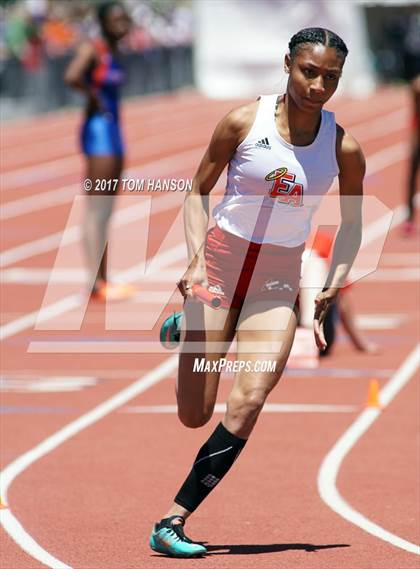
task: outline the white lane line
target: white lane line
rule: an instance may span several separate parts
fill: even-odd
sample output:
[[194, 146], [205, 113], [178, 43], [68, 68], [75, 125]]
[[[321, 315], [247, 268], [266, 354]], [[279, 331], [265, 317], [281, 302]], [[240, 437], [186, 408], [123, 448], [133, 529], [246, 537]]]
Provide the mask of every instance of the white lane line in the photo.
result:
[[5, 220], [30, 213], [36, 211], [43, 210], [70, 202], [76, 194], [80, 191], [81, 183], [69, 185], [56, 189], [40, 193], [8, 202], [2, 205], [0, 213], [0, 219]]
[[377, 172], [398, 162], [408, 156], [409, 147], [407, 141], [403, 140], [391, 146], [386, 147], [372, 155], [371, 157], [367, 156], [367, 170], [366, 175], [371, 176]]
[[[391, 210], [375, 221], [369, 224], [367, 228], [363, 230], [362, 240], [360, 249], [362, 249], [375, 240], [383, 235], [385, 229], [390, 231], [394, 229], [404, 222], [407, 217], [407, 208], [405, 204], [398, 206], [393, 210]], [[420, 194], [416, 194], [414, 201], [415, 207], [419, 207], [420, 203]], [[390, 226], [389, 223], [390, 219], [392, 220]], [[383, 168], [380, 166], [379, 170]]]
[[[37, 381], [41, 378], [46, 380], [52, 378], [71, 377], [64, 374], [64, 370], [60, 368], [46, 369], [12, 369], [2, 369], [2, 378], [19, 381]], [[79, 368], [77, 371], [81, 376], [73, 375], [74, 381], [79, 377], [91, 377], [100, 378], [100, 380], [109, 380], [129, 379], [134, 381], [140, 373], [147, 373], [147, 369], [142, 370], [124, 369], [120, 368], [116, 369], [92, 368], [94, 369]]]
[[409, 115], [408, 108], [402, 108], [381, 117], [377, 117], [367, 123], [356, 124], [348, 129], [356, 139], [363, 143], [404, 129], [408, 125]]
[[[7, 493], [10, 486], [15, 479], [31, 465], [83, 430], [95, 423], [132, 399], [158, 383], [174, 371], [178, 364], [178, 356], [172, 356], [132, 384], [55, 433], [29, 451], [19, 457], [2, 470], [0, 474], [0, 496], [3, 504], [7, 504]], [[51, 555], [38, 544], [26, 531], [9, 508], [0, 510], [0, 523], [13, 540], [28, 554], [48, 567], [55, 569], [71, 569], [71, 567]]]
[[[407, 217], [407, 208], [405, 204], [401, 204], [403, 205], [397, 206], [394, 210], [390, 210], [377, 220], [371, 223], [367, 228], [363, 230], [361, 248], [362, 249], [370, 243], [383, 235], [385, 228], [390, 231], [402, 223]], [[420, 201], [419, 193], [417, 194], [415, 198], [415, 204], [417, 208]], [[379, 159], [377, 163], [381, 163]], [[378, 169], [383, 169], [383, 166]], [[400, 160], [396, 160], [397, 163]]]
[[[87, 269], [73, 268], [39, 268], [15, 267], [14, 268], [6, 269], [2, 272], [2, 283], [10, 283], [30, 285], [35, 285], [51, 283], [59, 283], [66, 284], [77, 283], [82, 284], [87, 282]], [[166, 283], [170, 282], [175, 283], [177, 278], [179, 278], [182, 267], [178, 269], [171, 269], [165, 270], [153, 276], [153, 284], [158, 283]], [[111, 272], [111, 282], [114, 278]], [[143, 293], [139, 293], [140, 298]]]
[[39, 268], [13, 267], [15, 268], [5, 269], [2, 273], [2, 283], [10, 283], [30, 285], [35, 285], [51, 283], [60, 283], [65, 284], [74, 283], [78, 283], [82, 284], [87, 282], [88, 269], [74, 268]]
[[0, 523], [13, 540], [28, 554], [48, 567], [55, 569], [72, 569], [72, 568], [50, 554], [39, 545], [25, 530], [9, 509], [0, 509]]
[[[269, 413], [348, 413], [356, 411], [359, 408], [355, 406], [340, 405], [306, 404], [282, 404], [268, 403], [264, 405], [262, 412]], [[132, 406], [121, 409], [122, 413], [147, 414], [172, 414], [177, 413], [177, 405], [157, 405], [155, 406]], [[226, 410], [226, 404], [215, 404], [214, 413], [224, 413]]]
[[405, 252], [393, 253], [384, 253], [381, 257], [381, 261], [383, 265], [416, 265], [416, 266], [420, 264], [420, 257], [418, 252]]
[[[420, 555], [420, 547], [390, 532], [373, 522], [357, 511], [340, 495], [336, 485], [337, 476], [343, 461], [356, 443], [361, 438], [380, 415], [382, 409], [372, 408], [366, 408], [358, 417], [336, 443], [324, 459], [320, 468], [317, 481], [319, 494], [324, 502], [334, 511], [348, 521], [354, 524], [370, 534], [409, 552]], [[398, 393], [408, 382], [420, 365], [420, 345], [417, 345], [393, 376], [387, 383], [380, 393], [380, 403], [383, 409], [391, 402]]]
[[38, 376], [32, 379], [28, 378], [4, 377], [0, 377], [0, 392], [31, 393], [54, 393], [80, 391], [86, 388], [94, 386], [98, 384], [98, 379], [94, 376], [57, 376], [51, 375], [47, 377]]
[[79, 241], [81, 238], [81, 226], [74, 226], [72, 227], [66, 227], [65, 232], [61, 231], [22, 244], [9, 249], [0, 254], [0, 267], [4, 268], [11, 264], [45, 253], [56, 250], [60, 246], [64, 246]]
[[398, 393], [408, 382], [420, 366], [420, 344], [418, 344], [393, 376], [380, 391], [380, 404], [384, 409], [393, 400]]
[[21, 167], [5, 172], [2, 176], [2, 181], [3, 185], [6, 190], [12, 190], [23, 186], [30, 183], [40, 183], [57, 177], [59, 171], [61, 176], [74, 173], [75, 170], [82, 171], [82, 159], [81, 155], [75, 155], [62, 158], [45, 161], [39, 164]]
[[[62, 247], [80, 241], [82, 236], [82, 225], [74, 225], [76, 226], [66, 227], [64, 231], [60, 231], [35, 240], [30, 241], [9, 249], [0, 254], [0, 267], [4, 268], [12, 264], [32, 257], [37, 255], [55, 250], [60, 246]], [[147, 199], [142, 202], [137, 202], [134, 206], [132, 202], [130, 206], [117, 210], [114, 215], [112, 223], [114, 227], [120, 227], [141, 219], [147, 218], [150, 214], [150, 199]], [[153, 207], [153, 213], [163, 212], [174, 208], [181, 205], [178, 199], [173, 194], [157, 199]], [[79, 199], [83, 199], [81, 195]]]
[[407, 315], [402, 313], [398, 314], [387, 313], [389, 314], [359, 314], [356, 318], [356, 324], [358, 328], [365, 330], [373, 330], [394, 329], [399, 328], [402, 324], [408, 320]]
[[[41, 163], [44, 161], [46, 156], [53, 154], [52, 158], [56, 158], [75, 153], [78, 149], [76, 147], [76, 136], [73, 133], [62, 136], [56, 136], [52, 142], [42, 139], [42, 144], [34, 146], [33, 140], [20, 141], [18, 153], [15, 148], [4, 146], [3, 151], [3, 163], [9, 171], [26, 166], [28, 161], [27, 156], [29, 155], [31, 161]], [[9, 137], [6, 131], [2, 138], [6, 141]], [[42, 137], [42, 133], [36, 133], [39, 135]]]
[[[418, 252], [404, 252], [402, 251], [397, 253], [396, 252], [390, 253], [386, 252], [381, 254], [380, 264], [382, 268], [389, 267], [416, 267], [420, 266], [420, 256]], [[377, 261], [377, 255], [373, 254], [364, 254], [364, 260], [369, 264], [373, 263]]]
[[77, 294], [72, 294], [40, 310], [34, 311], [1, 326], [0, 329], [0, 340], [3, 340], [19, 333], [26, 329], [34, 327], [36, 323], [44, 322], [77, 308], [81, 302], [81, 296]]
[[379, 268], [367, 275], [368, 269], [359, 267], [352, 271], [352, 278], [356, 280], [363, 278], [363, 283], [386, 282], [416, 282], [420, 281], [420, 267], [408, 268]]
[[[60, 300], [39, 310], [34, 311], [1, 326], [0, 327], [0, 339], [3, 340], [11, 337], [42, 322], [45, 322], [53, 318], [64, 314], [79, 307], [83, 299], [81, 295], [77, 294], [73, 294], [67, 296]], [[185, 245], [182, 243], [158, 255], [154, 258], [155, 268], [166, 268], [172, 264], [180, 261], [185, 255]], [[146, 263], [143, 262], [117, 274], [118, 278], [125, 282], [131, 282], [144, 274]], [[149, 295], [153, 295], [157, 302], [162, 302], [162, 293], [157, 293], [150, 290]]]

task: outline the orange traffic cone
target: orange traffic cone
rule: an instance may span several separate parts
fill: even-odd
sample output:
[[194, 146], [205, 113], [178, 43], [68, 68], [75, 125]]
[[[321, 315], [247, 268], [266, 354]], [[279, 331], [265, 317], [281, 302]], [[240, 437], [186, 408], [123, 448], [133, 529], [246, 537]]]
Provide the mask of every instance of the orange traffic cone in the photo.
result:
[[379, 399], [379, 382], [377, 379], [373, 379], [370, 381], [368, 395], [366, 405], [368, 407], [379, 408], [381, 407]]

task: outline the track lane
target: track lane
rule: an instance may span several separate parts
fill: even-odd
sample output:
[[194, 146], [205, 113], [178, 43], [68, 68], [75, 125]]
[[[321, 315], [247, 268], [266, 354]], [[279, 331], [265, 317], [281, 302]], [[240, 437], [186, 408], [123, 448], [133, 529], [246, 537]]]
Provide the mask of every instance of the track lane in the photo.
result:
[[[305, 569], [306, 569], [306, 565], [307, 561], [310, 556], [308, 556], [308, 553], [303, 550], [294, 548], [295, 549], [292, 548], [287, 550], [287, 554], [285, 551], [284, 553], [289, 556], [290, 555], [298, 555], [299, 557], [299, 562], [303, 562], [304, 559], [305, 561]], [[264, 564], [260, 566], [269, 566], [271, 565], [266, 565], [267, 562], [272, 562], [274, 558], [275, 559], [279, 559], [279, 551], [272, 552], [266, 551], [265, 556], [259, 555], [258, 556], [259, 563], [260, 561]], [[239, 538], [239, 543], [244, 543], [243, 536], [243, 534], [239, 533], [244, 531], [244, 527], [241, 527], [234, 529], [234, 534]], [[131, 544], [136, 542], [134, 542], [130, 541], [129, 537], [134, 534], [133, 533], [130, 529], [130, 534], [123, 534], [127, 537], [124, 537], [124, 541], [126, 542], [125, 546], [125, 550], [127, 550], [127, 541]], [[137, 556], [137, 549], [135, 552], [133, 548], [129, 547], [129, 549], [127, 553], [131, 553], [135, 556], [129, 558], [131, 563], [132, 558], [133, 559], [137, 559], [136, 554]], [[106, 553], [101, 553], [97, 547], [98, 551], [95, 552], [100, 556], [99, 557], [100, 561], [104, 560], [104, 556], [108, 554]], [[209, 533], [205, 532], [206, 537], [208, 537], [214, 533], [214, 532], [211, 526], [208, 528], [208, 532]], [[21, 500], [22, 496], [23, 495], [19, 492], [16, 498], [17, 501]], [[229, 535], [232, 535], [232, 527], [228, 527], [230, 528], [226, 528], [226, 532], [229, 532]], [[327, 552], [328, 553], [330, 551], [328, 547], [324, 549], [320, 548], [320, 551], [323, 551], [323, 553]], [[238, 554], [239, 561], [242, 562], [246, 556], [243, 555], [239, 556]], [[142, 549], [143, 554], [148, 555], [147, 547], [143, 549], [145, 550]], [[219, 509], [224, 507], [222, 502], [218, 503], [218, 507]], [[137, 466], [139, 467], [138, 471], [142, 471], [142, 463], [141, 463]], [[254, 540], [249, 543], [255, 543], [255, 532], [253, 532], [253, 536]], [[393, 354], [396, 356], [398, 355], [398, 347]], [[274, 424], [276, 425], [276, 431], [278, 431], [278, 424], [277, 420]], [[266, 453], [266, 449], [261, 449], [261, 454], [262, 454]], [[197, 522], [197, 527], [201, 526], [204, 530], [206, 528]], [[183, 475], [185, 469], [181, 467], [181, 475]], [[105, 563], [106, 564], [102, 566], [108, 566], [109, 564], [109, 560], [103, 563]], [[21, 480], [23, 480], [23, 476], [17, 483], [16, 481], [16, 485], [17, 487]], [[299, 532], [297, 527], [296, 529], [296, 533], [293, 535], [299, 535]], [[218, 556], [223, 560], [219, 562], [222, 562], [225, 557], [223, 554], [222, 556]], [[339, 552], [340, 554], [341, 555], [344, 548], [340, 548]], [[203, 435], [200, 432], [199, 438], [201, 442], [201, 440]], [[96, 537], [95, 538], [97, 537], [100, 543], [100, 537], [99, 532]], [[319, 542], [320, 545], [328, 545], [323, 542]], [[327, 565], [322, 565], [322, 569], [326, 569]], [[340, 559], [340, 564], [343, 557], [339, 557], [335, 559]], [[63, 364], [65, 368], [65, 364], [65, 358], [63, 358]], [[191, 446], [187, 445], [185, 445], [189, 447], [187, 448], [193, 448], [193, 443]], [[150, 396], [153, 396], [156, 395], [151, 392], [150, 391]], [[137, 531], [138, 529], [136, 525], [135, 532], [137, 536]], [[268, 416], [264, 416], [264, 422], [265, 422]], [[305, 418], [305, 426], [308, 421], [309, 420]], [[349, 419], [345, 417], [341, 419], [343, 420], [347, 420]], [[252, 556], [247, 556], [252, 559], [254, 556], [250, 555]], [[143, 441], [146, 446], [146, 439]], [[331, 568], [334, 567], [334, 569], [336, 569], [336, 566], [331, 566]], [[30, 473], [25, 473], [25, 477]], [[229, 487], [230, 491], [232, 491], [232, 487]], [[157, 559], [156, 563], [161, 563]], [[138, 423], [138, 417], [137, 420], [134, 424]], [[147, 525], [147, 529], [146, 533], [148, 533], [148, 527]], [[367, 553], [368, 547], [366, 549], [365, 553]], [[325, 557], [323, 557], [323, 561], [325, 562]], [[235, 559], [235, 555], [233, 558], [228, 558], [231, 559]], [[246, 532], [246, 530], [244, 535], [248, 535]], [[165, 403], [169, 402], [166, 399]], [[100, 531], [101, 528], [98, 528], [98, 531]], [[143, 424], [143, 419], [141, 420], [142, 424]], [[147, 524], [149, 524], [149, 520], [148, 519]], [[216, 531], [216, 538], [218, 534]], [[246, 565], [244, 565], [242, 563], [241, 567]], [[187, 456], [187, 463], [188, 461], [189, 460]], [[199, 520], [198, 516], [196, 520]], [[331, 548], [331, 552], [333, 549], [335, 548]], [[348, 558], [349, 557], [344, 558], [347, 560]], [[155, 562], [153, 559], [151, 562]], [[239, 532], [237, 535], [236, 534], [236, 532]], [[274, 420], [276, 418], [273, 418], [273, 422]], [[283, 418], [281, 420], [283, 423]], [[12, 489], [14, 492], [14, 487]], [[212, 540], [214, 544], [214, 540], [212, 539]], [[216, 558], [216, 555], [213, 557]], [[141, 558], [144, 560], [144, 557]], [[269, 558], [269, 561], [266, 560]], [[143, 400], [142, 398], [142, 402], [143, 404]], [[313, 425], [314, 429], [315, 425]], [[126, 429], [122, 429], [123, 431]], [[176, 439], [174, 439], [175, 443]], [[377, 569], [377, 567], [373, 568]], [[202, 531], [201, 528], [200, 531]], [[220, 540], [219, 543], [221, 543]], [[280, 558], [283, 559], [283, 557]], [[128, 562], [127, 559], [126, 562]], [[246, 560], [245, 563], [247, 563]], [[308, 567], [310, 567], [309, 564]], [[409, 565], [406, 566], [409, 567]], [[265, 436], [264, 439], [265, 441]], [[104, 439], [99, 439], [102, 440]], [[102, 528], [103, 530], [103, 525]], [[103, 542], [102, 545], [103, 547]], [[382, 552], [381, 555], [382, 557]], [[289, 563], [288, 566], [289, 568]], [[155, 565], [158, 566], [160, 565]], [[300, 565], [295, 565], [298, 566]]]

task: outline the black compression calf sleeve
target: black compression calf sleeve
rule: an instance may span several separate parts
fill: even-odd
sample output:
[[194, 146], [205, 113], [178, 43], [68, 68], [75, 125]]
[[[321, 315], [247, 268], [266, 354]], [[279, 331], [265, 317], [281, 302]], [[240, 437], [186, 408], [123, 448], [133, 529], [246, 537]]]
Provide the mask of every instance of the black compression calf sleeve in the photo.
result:
[[189, 511], [193, 512], [229, 470], [246, 443], [247, 439], [242, 439], [232, 434], [224, 426], [220, 423], [207, 441], [201, 448], [197, 456], [190, 473], [175, 498], [175, 502]]

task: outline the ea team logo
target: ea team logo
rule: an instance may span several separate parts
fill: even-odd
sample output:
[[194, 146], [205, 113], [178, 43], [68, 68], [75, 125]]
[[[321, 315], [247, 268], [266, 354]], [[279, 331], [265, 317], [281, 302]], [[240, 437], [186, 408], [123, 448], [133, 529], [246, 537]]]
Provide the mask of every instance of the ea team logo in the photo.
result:
[[270, 196], [277, 199], [281, 203], [295, 207], [299, 207], [303, 205], [303, 185], [295, 182], [296, 175], [288, 171], [287, 167], [281, 167], [274, 170], [265, 176], [265, 180], [274, 182], [269, 192]]

